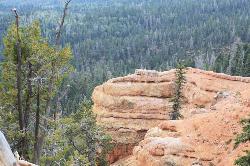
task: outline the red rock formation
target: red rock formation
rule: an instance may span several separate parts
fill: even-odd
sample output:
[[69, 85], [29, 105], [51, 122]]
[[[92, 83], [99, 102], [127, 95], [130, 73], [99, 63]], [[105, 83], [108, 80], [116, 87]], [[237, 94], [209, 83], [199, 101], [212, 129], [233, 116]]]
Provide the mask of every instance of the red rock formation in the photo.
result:
[[234, 150], [232, 148], [235, 134], [240, 131], [241, 127], [238, 122], [250, 112], [249, 104], [250, 100], [250, 78], [234, 77], [228, 75], [205, 71], [197, 69], [189, 68], [186, 73], [187, 82], [183, 91], [185, 98], [185, 103], [182, 110], [185, 119], [177, 121], [169, 121], [169, 114], [172, 104], [170, 99], [173, 95], [174, 87], [174, 70], [163, 72], [137, 70], [134, 74], [123, 77], [113, 79], [96, 88], [93, 94], [94, 106], [94, 111], [97, 115], [97, 119], [98, 123], [104, 126], [111, 135], [114, 141], [118, 144], [111, 156], [111, 161], [115, 161], [132, 154], [132, 148], [134, 145], [133, 155], [116, 163], [115, 165], [137, 165], [158, 166], [173, 162], [180, 165], [190, 165], [197, 163], [221, 165], [226, 164], [230, 165], [236, 157], [245, 148], [249, 148], [249, 144]]
[[135, 147], [133, 152], [134, 162], [138, 166], [157, 166], [168, 165], [165, 163], [175, 163], [175, 165], [191, 166], [192, 164], [197, 163], [204, 165], [229, 166], [233, 165], [234, 160], [240, 155], [244, 155], [242, 151], [250, 149], [250, 144], [245, 144], [236, 149], [233, 148], [236, 133], [240, 132], [241, 128], [239, 121], [250, 113], [250, 108], [245, 106], [243, 102], [239, 100], [238, 94], [230, 94], [225, 98], [221, 99], [214, 105], [216, 110], [207, 109], [207, 113], [193, 115], [193, 116], [183, 120], [175, 121], [167, 121], [162, 123], [157, 127], [150, 129], [147, 133], [143, 141], [140, 142], [138, 146]]

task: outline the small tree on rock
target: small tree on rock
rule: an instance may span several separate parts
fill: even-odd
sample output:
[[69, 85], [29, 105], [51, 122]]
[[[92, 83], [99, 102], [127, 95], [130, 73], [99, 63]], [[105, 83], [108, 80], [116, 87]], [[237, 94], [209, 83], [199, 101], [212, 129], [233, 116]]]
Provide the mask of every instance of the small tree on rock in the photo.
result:
[[176, 78], [175, 83], [175, 92], [173, 100], [173, 107], [172, 105], [173, 110], [174, 111], [170, 112], [170, 119], [173, 120], [177, 120], [183, 117], [182, 116], [180, 113], [181, 105], [183, 97], [182, 91], [183, 87], [186, 82], [185, 73], [185, 68], [186, 68], [184, 64], [180, 62], [177, 65], [175, 74]]

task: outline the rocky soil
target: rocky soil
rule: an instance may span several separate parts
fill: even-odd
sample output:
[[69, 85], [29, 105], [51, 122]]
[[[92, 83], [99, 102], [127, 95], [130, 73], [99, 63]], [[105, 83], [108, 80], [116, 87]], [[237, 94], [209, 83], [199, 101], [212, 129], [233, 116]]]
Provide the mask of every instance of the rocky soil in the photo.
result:
[[233, 148], [234, 143], [234, 139], [241, 130], [239, 122], [242, 118], [246, 118], [250, 113], [250, 78], [238, 77], [191, 68], [188, 68], [185, 75], [187, 80], [183, 91], [184, 97], [183, 109], [181, 111], [184, 119], [176, 121], [169, 121], [169, 114], [172, 104], [171, 99], [174, 93], [175, 70], [162, 72], [143, 70], [138, 70], [133, 74], [123, 77], [112, 79], [102, 85], [95, 88], [93, 95], [94, 107], [94, 111], [97, 115], [98, 123], [104, 126], [107, 131], [112, 137], [117, 146], [110, 155], [110, 160], [114, 166], [163, 166], [174, 165], [186, 166], [190, 165], [227, 166], [233, 165], [233, 161], [239, 156], [243, 154], [242, 151], [250, 148], [250, 144], [244, 144], [236, 149]]

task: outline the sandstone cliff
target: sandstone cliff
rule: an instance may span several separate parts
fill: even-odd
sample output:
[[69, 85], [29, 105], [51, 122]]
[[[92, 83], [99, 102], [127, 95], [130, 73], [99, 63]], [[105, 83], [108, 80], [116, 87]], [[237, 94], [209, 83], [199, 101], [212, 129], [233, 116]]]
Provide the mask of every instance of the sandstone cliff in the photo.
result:
[[103, 125], [110, 134], [117, 145], [110, 159], [113, 162], [130, 155], [130, 156], [114, 164], [114, 165], [155, 166], [167, 165], [171, 163], [178, 165], [193, 165], [198, 164], [213, 165], [232, 165], [233, 161], [237, 156], [242, 154], [242, 150], [249, 149], [249, 144], [243, 145], [236, 149], [233, 149], [233, 140], [237, 132], [241, 131], [240, 119], [246, 117], [250, 112], [250, 78], [235, 77], [217, 73], [204, 71], [198, 69], [188, 68], [186, 72], [187, 82], [183, 91], [185, 99], [185, 103], [182, 110], [184, 116], [184, 120], [174, 121], [169, 121], [169, 114], [172, 105], [171, 100], [174, 89], [174, 70], [164, 72], [137, 70], [134, 74], [119, 78], [113, 79], [96, 88], [93, 94], [94, 107], [94, 111], [97, 115], [97, 119], [99, 124]]

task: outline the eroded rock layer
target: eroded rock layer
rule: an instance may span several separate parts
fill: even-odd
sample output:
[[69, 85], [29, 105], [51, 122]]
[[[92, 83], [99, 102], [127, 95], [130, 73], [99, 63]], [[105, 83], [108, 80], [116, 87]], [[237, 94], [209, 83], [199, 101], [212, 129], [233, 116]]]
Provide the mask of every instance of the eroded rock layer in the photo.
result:
[[94, 107], [94, 111], [97, 115], [97, 119], [98, 123], [104, 126], [113, 139], [118, 145], [110, 157], [110, 161], [112, 162], [125, 157], [131, 154], [133, 148], [133, 155], [127, 159], [124, 159], [116, 164], [122, 163], [122, 165], [145, 165], [146, 162], [150, 166], [165, 165], [170, 162], [174, 162], [180, 165], [191, 164], [196, 162], [213, 164], [224, 163], [223, 159], [228, 153], [233, 156], [238, 154], [231, 154], [233, 141], [229, 142], [240, 129], [239, 120], [249, 113], [250, 93], [250, 78], [234, 77], [228, 75], [205, 71], [197, 69], [188, 68], [185, 75], [187, 80], [183, 92], [185, 98], [182, 113], [184, 116], [184, 120], [176, 121], [169, 121], [169, 113], [172, 109], [171, 97], [173, 97], [174, 90], [175, 70], [163, 72], [140, 70], [136, 70], [135, 74], [130, 75], [123, 77], [112, 79], [102, 85], [95, 88], [93, 95]]
[[246, 118], [250, 112], [250, 108], [248, 104], [242, 100], [239, 100], [238, 94], [234, 93], [230, 93], [217, 101], [213, 106], [214, 106], [213, 110], [205, 108], [208, 113], [196, 114], [184, 120], [172, 121], [166, 121], [153, 128], [148, 131], [143, 141], [140, 142], [139, 145], [134, 148], [133, 155], [112, 165], [115, 166], [166, 166], [170, 165], [183, 166], [199, 165], [208, 166], [212, 165], [221, 166], [232, 166], [237, 157], [244, 155], [244, 151], [250, 149], [250, 143], [243, 144], [234, 150], [234, 141], [236, 134], [242, 130], [239, 122], [242, 118]]

